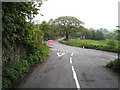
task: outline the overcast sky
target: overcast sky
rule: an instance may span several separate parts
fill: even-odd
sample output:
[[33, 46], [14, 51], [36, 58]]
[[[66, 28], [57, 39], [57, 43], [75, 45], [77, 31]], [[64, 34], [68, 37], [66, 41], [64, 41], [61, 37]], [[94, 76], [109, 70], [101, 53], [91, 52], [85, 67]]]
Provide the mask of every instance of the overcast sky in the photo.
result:
[[84, 26], [87, 28], [93, 28], [97, 29], [101, 28], [105, 28], [111, 31], [114, 29], [116, 29], [116, 27], [118, 24], [118, 3], [120, 0], [47, 0], [49, 1], [44, 1], [41, 7], [40, 8], [40, 13], [44, 15], [44, 16], [37, 15], [34, 20], [38, 20], [43, 21], [43, 20], [48, 21], [51, 19], [55, 19], [61, 16], [73, 16], [84, 22], [85, 24]]

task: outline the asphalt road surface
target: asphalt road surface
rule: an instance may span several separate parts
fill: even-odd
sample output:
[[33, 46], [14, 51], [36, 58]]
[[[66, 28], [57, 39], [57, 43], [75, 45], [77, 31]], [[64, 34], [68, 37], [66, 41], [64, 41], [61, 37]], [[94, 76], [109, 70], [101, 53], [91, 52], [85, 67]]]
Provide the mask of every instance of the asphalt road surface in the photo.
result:
[[106, 64], [108, 62], [117, 58], [117, 54], [103, 51], [95, 50], [91, 49], [81, 48], [70, 46], [64, 45], [57, 42], [59, 41], [54, 41], [53, 48], [50, 48], [50, 52], [49, 55], [42, 64], [41, 64], [34, 70], [32, 74], [29, 75], [26, 79], [22, 81], [18, 88], [75, 88], [79, 90], [82, 88], [118, 88], [118, 78], [117, 74], [112, 72], [104, 67]]

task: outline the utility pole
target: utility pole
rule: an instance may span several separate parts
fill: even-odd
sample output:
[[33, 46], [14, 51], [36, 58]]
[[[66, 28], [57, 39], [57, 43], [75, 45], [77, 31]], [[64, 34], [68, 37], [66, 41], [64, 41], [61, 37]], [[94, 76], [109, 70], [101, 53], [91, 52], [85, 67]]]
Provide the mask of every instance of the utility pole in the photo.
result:
[[118, 31], [117, 29], [118, 35], [118, 59], [120, 59], [120, 26], [115, 26], [118, 27]]
[[120, 59], [120, 27], [118, 30], [118, 51], [119, 49], [118, 54], [118, 59]]
[[120, 31], [118, 31], [118, 59], [120, 59]]
[[117, 31], [118, 35], [118, 59], [120, 59], [120, 2], [118, 2], [118, 27], [117, 25], [118, 29]]

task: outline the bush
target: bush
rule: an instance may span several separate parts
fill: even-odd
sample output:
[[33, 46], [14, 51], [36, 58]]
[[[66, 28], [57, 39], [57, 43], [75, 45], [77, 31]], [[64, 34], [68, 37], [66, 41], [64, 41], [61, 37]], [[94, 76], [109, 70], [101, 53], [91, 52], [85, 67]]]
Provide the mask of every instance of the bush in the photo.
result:
[[120, 65], [120, 59], [115, 59], [117, 60], [111, 61], [110, 62], [106, 64], [106, 67], [110, 68], [115, 71], [119, 73], [120, 73], [120, 67], [119, 69]]
[[113, 67], [113, 61], [111, 61], [107, 63], [106, 66], [107, 67], [109, 68]]
[[11, 83], [10, 79], [6, 78], [7, 77], [2, 77], [2, 81], [3, 79], [2, 84], [2, 88], [6, 89], [6, 88], [10, 87], [8, 86], [12, 84]]
[[107, 46], [111, 48], [112, 49], [114, 49], [116, 46], [115, 42], [113, 41], [115, 40], [109, 40], [109, 43], [108, 41]]
[[27, 60], [19, 60], [21, 61], [13, 62], [8, 62], [6, 66], [4, 67], [3, 68], [2, 73], [3, 71], [2, 75], [3, 79], [2, 78], [3, 82], [3, 88], [7, 88], [11, 83], [12, 82], [13, 83], [18, 79], [23, 78], [23, 74], [25, 71], [26, 73], [29, 67]]
[[28, 56], [23, 57], [21, 60], [14, 62], [8, 62], [4, 67], [3, 65], [2, 76], [2, 81], [3, 79], [2, 83], [3, 89], [8, 88], [8, 87], [16, 82], [16, 80], [20, 79], [24, 77], [24, 73], [27, 72], [28, 72], [29, 67], [37, 63], [38, 62], [43, 60], [45, 56], [47, 56], [49, 52], [49, 48], [46, 44], [42, 49], [37, 51], [35, 54], [31, 54]]
[[120, 65], [120, 59], [116, 59], [113, 63], [112, 69], [120, 73], [120, 67], [119, 69]]

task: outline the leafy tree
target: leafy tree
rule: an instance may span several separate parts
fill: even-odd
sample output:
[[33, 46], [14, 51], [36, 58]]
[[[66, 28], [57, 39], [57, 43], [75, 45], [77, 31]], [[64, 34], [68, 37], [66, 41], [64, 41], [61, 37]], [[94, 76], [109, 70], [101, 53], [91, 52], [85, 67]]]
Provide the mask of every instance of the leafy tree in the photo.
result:
[[89, 38], [89, 32], [86, 28], [82, 33], [82, 36], [85, 36], [88, 40]]
[[81, 32], [77, 32], [76, 35], [78, 37], [79, 37], [83, 34]]
[[65, 33], [63, 28], [59, 25], [53, 25], [54, 29], [52, 30], [55, 32], [55, 36], [58, 37], [64, 37]]
[[31, 28], [30, 25], [32, 25], [28, 22], [27, 23], [27, 19], [28, 21], [33, 20], [32, 19], [37, 13], [38, 15], [38, 10], [40, 10], [35, 7], [40, 7], [42, 3], [40, 1], [39, 4], [35, 4], [34, 2], [3, 2], [2, 5], [2, 39], [3, 45], [7, 45], [13, 43], [13, 42], [18, 43], [24, 43], [29, 44], [27, 43], [28, 41], [29, 40], [33, 38], [29, 37], [29, 33], [31, 32]]
[[86, 38], [89, 39], [93, 39], [94, 41], [95, 37], [95, 33], [96, 34], [94, 30], [88, 30], [84, 33], [86, 33]]
[[113, 33], [108, 33], [106, 34], [105, 35], [105, 39], [115, 39], [115, 35], [114, 37]]
[[98, 40], [104, 40], [104, 35], [101, 31], [97, 30], [95, 35], [95, 39]]
[[95, 32], [96, 31], [92, 30], [90, 31], [92, 35], [91, 34], [91, 39], [95, 39]]
[[51, 28], [52, 33], [53, 31], [53, 36], [54, 38], [52, 39], [55, 39], [55, 37], [58, 38], [56, 37], [63, 36], [63, 31], [60, 27], [59, 25], [54, 25], [54, 20], [52, 19], [51, 18], [48, 22]]
[[49, 25], [51, 25], [52, 26], [54, 21], [55, 20], [51, 19], [48, 21]]
[[52, 30], [50, 25], [48, 25], [50, 24], [45, 21], [44, 21], [39, 25], [40, 31], [41, 29], [44, 34], [44, 40], [47, 40], [55, 38], [53, 37], [54, 35], [53, 34], [53, 30]]
[[54, 20], [54, 25], [58, 25], [62, 27], [60, 28], [63, 28], [65, 33], [66, 39], [67, 41], [68, 39], [70, 34], [73, 30], [77, 30], [72, 28], [79, 28], [83, 23], [83, 22], [74, 17], [70, 16], [63, 16], [61, 17], [60, 17]]

